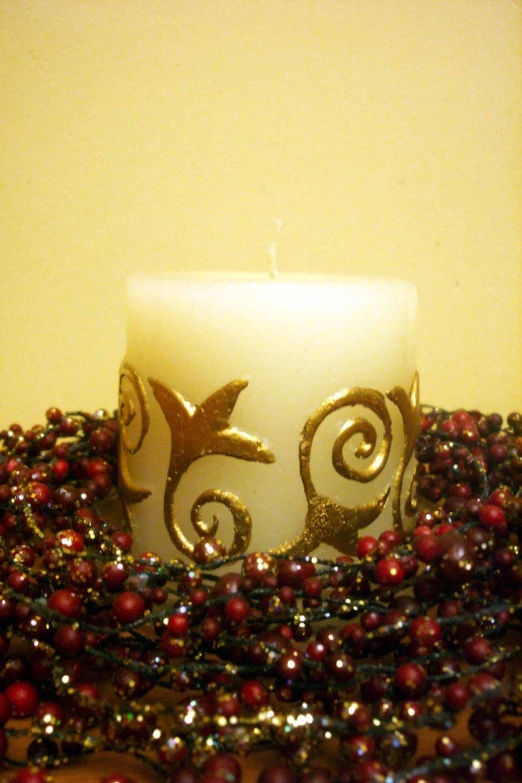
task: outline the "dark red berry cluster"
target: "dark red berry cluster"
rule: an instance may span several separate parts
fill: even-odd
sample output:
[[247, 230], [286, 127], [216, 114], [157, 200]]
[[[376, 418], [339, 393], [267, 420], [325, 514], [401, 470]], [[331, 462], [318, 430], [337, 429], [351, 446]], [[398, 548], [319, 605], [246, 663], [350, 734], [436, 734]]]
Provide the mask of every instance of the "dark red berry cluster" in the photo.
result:
[[[342, 556], [333, 561], [255, 553], [227, 561], [222, 544], [211, 537], [198, 540], [192, 564], [166, 560], [154, 552], [132, 555], [132, 535], [104, 515], [103, 499], [116, 488], [118, 424], [106, 412], [65, 414], [54, 408], [47, 412], [47, 424], [25, 431], [16, 424], [0, 434], [0, 755], [8, 765], [12, 737], [21, 735], [28, 720], [31, 728], [26, 747], [28, 766], [13, 774], [12, 783], [44, 783], [51, 768], [104, 748], [140, 756], [169, 783], [241, 783], [240, 756], [270, 747], [279, 750], [281, 763], [262, 772], [259, 783], [511, 783], [522, 780], [521, 684], [516, 678], [522, 598], [522, 416], [512, 413], [505, 428], [499, 415], [484, 416], [477, 412], [425, 410], [417, 450], [418, 510], [411, 535], [394, 530], [360, 538], [354, 557]], [[433, 730], [434, 744], [430, 754], [418, 757], [418, 736], [426, 728]], [[325, 742], [336, 747], [336, 768], [324, 768], [319, 762]], [[466, 720], [469, 740], [462, 745], [453, 727]], [[115, 772], [102, 783], [132, 783], [127, 776]]]

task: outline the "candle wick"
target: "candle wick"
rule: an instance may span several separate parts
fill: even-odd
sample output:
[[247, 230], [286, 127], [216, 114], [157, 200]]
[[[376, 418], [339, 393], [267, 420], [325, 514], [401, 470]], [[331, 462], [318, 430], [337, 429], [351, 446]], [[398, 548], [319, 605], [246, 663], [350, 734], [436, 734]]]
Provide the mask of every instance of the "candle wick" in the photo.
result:
[[275, 279], [279, 272], [277, 265], [277, 237], [282, 228], [282, 221], [276, 218], [275, 222], [274, 237], [268, 248], [267, 252], [269, 268], [269, 275], [271, 279]]

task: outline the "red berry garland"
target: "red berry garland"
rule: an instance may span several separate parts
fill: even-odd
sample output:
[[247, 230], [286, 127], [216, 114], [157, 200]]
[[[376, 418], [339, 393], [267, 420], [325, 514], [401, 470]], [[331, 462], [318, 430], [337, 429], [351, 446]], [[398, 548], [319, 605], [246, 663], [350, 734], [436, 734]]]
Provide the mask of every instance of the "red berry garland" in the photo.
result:
[[[458, 783], [484, 778], [505, 783], [522, 780], [521, 688], [510, 686], [509, 662], [518, 656], [522, 570], [519, 545], [522, 534], [522, 415], [510, 414], [505, 429], [498, 414], [425, 409], [417, 448], [419, 509], [411, 538], [392, 530], [358, 540], [357, 560], [344, 556], [332, 561], [251, 553], [238, 560], [242, 568], [217, 576], [214, 570], [227, 564], [221, 542], [208, 538], [197, 541], [193, 565], [165, 561], [152, 551], [134, 559], [131, 534], [105, 520], [100, 503], [114, 489], [117, 467], [117, 423], [104, 412], [63, 414], [54, 407], [47, 412], [47, 424], [25, 431], [17, 424], [0, 433], [0, 579], [0, 757], [8, 758], [11, 736], [19, 734], [19, 718], [31, 719], [26, 768], [14, 773], [13, 783], [42, 783], [53, 766], [105, 748], [138, 755], [169, 783], [207, 783], [217, 780], [241, 783], [240, 755], [270, 746], [280, 751], [281, 763], [262, 772], [259, 780], [265, 783]], [[416, 759], [417, 732], [424, 727], [440, 730], [430, 756]], [[449, 732], [462, 711], [468, 710], [469, 743], [463, 748]], [[337, 742], [337, 770], [318, 765], [324, 740]], [[176, 706], [146, 697], [154, 687], [182, 694]], [[128, 777], [114, 771], [102, 783], [133, 783]], [[102, 700], [97, 684], [101, 679], [109, 690]]]

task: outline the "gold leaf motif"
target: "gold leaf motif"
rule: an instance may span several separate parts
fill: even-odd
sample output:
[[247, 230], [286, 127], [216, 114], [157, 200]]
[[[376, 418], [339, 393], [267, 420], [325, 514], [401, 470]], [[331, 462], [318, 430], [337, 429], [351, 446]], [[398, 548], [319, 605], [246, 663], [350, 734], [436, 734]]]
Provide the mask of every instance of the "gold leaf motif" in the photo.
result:
[[[139, 503], [151, 495], [150, 491], [145, 488], [141, 488], [134, 484], [130, 475], [127, 459], [127, 454], [134, 454], [139, 451], [150, 426], [150, 419], [145, 388], [136, 370], [128, 363], [124, 362], [121, 366], [119, 380], [119, 400], [118, 411], [120, 427], [119, 449], [119, 466], [118, 485], [126, 530], [131, 529], [131, 515], [130, 504]], [[140, 417], [136, 425], [136, 417], [139, 413]]]
[[[174, 500], [181, 478], [193, 462], [205, 456], [219, 454], [245, 460], [266, 463], [275, 462], [275, 457], [269, 448], [259, 439], [230, 425], [229, 420], [241, 392], [248, 385], [248, 381], [240, 379], [231, 382], [214, 392], [200, 406], [194, 406], [175, 391], [157, 379], [150, 377], [148, 380], [169, 426], [171, 437], [171, 448], [167, 481], [164, 496], [164, 520], [171, 539], [177, 548], [189, 556], [193, 556], [194, 546], [181, 530], [174, 513]], [[206, 503], [217, 502], [226, 506], [231, 512], [234, 525], [234, 539], [228, 554], [235, 555], [244, 552], [250, 542], [252, 523], [248, 510], [243, 502], [233, 494], [222, 490], [207, 490], [198, 497], [192, 507], [191, 520], [194, 529], [201, 535], [214, 535], [217, 530], [217, 523], [209, 527], [200, 519], [200, 510]]]

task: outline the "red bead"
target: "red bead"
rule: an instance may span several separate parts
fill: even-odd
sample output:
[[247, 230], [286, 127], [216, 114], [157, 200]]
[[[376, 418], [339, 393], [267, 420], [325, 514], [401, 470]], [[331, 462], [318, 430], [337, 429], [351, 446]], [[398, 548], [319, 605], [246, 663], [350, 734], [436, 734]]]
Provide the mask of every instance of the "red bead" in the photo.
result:
[[57, 481], [62, 482], [68, 477], [69, 471], [69, 463], [64, 459], [58, 459], [51, 463], [51, 468], [53, 476]]
[[490, 504], [485, 504], [480, 508], [479, 515], [479, 520], [481, 525], [486, 528], [491, 529], [499, 535], [504, 536], [508, 534], [508, 528], [505, 514], [502, 508], [496, 505]]
[[189, 591], [189, 599], [193, 607], [203, 606], [206, 602], [208, 598], [208, 592], [206, 588], [202, 587], [197, 587]]
[[376, 551], [378, 542], [376, 538], [372, 536], [364, 536], [358, 539], [356, 550], [357, 555], [361, 560]]
[[375, 570], [375, 575], [379, 583], [391, 586], [396, 586], [402, 583], [404, 579], [404, 570], [399, 560], [394, 557], [381, 559], [377, 564]]
[[16, 718], [27, 718], [33, 714], [38, 704], [39, 696], [38, 691], [32, 683], [25, 681], [19, 681], [11, 684], [5, 690], [5, 695], [10, 703], [12, 716]]
[[10, 555], [16, 565], [22, 565], [30, 569], [34, 565], [36, 557], [35, 551], [29, 546], [25, 544], [21, 544], [12, 549]]
[[452, 439], [456, 439], [460, 433], [460, 427], [458, 422], [448, 419], [440, 424], [440, 429], [448, 435]]
[[56, 407], [50, 407], [46, 412], [46, 417], [49, 422], [53, 424], [58, 424], [61, 420], [63, 415], [61, 410]]
[[472, 543], [468, 539], [456, 532], [452, 532], [447, 534], [441, 538], [443, 549], [442, 557], [439, 563], [437, 574], [442, 581], [446, 581], [452, 585], [459, 585], [471, 580], [474, 574], [476, 562], [475, 551]]
[[249, 613], [249, 604], [244, 598], [237, 596], [238, 597], [233, 597], [228, 600], [225, 605], [225, 615], [228, 620], [235, 623], [243, 622], [247, 617]]
[[316, 570], [315, 566], [312, 562], [289, 560], [280, 560], [278, 564], [278, 581], [280, 585], [288, 585], [300, 590], [305, 579], [316, 575]]
[[399, 717], [406, 722], [411, 722], [414, 724], [422, 717], [424, 710], [422, 702], [412, 700], [408, 700], [401, 703], [399, 707]]
[[178, 612], [172, 615], [168, 618], [167, 629], [174, 635], [183, 635], [187, 634], [190, 626], [190, 622], [189, 618], [186, 614], [182, 614]]
[[483, 663], [493, 656], [494, 651], [489, 641], [483, 637], [477, 636], [466, 641], [463, 652], [467, 662], [473, 665], [479, 665]]
[[66, 554], [77, 554], [82, 552], [85, 547], [84, 539], [79, 533], [72, 529], [68, 530], [60, 530], [56, 538], [57, 544]]
[[180, 766], [186, 760], [188, 753], [187, 745], [181, 737], [177, 736], [172, 736], [163, 739], [157, 750], [158, 756], [162, 763], [171, 767], [175, 767]]
[[471, 677], [469, 681], [469, 687], [472, 695], [475, 696], [481, 695], [486, 693], [490, 690], [494, 690], [498, 687], [498, 683], [493, 676], [486, 672], [479, 672]]
[[404, 540], [402, 535], [399, 531], [390, 529], [382, 532], [379, 536], [379, 541], [384, 542], [392, 549], [399, 545]]
[[213, 537], [201, 537], [196, 543], [194, 547], [193, 556], [194, 561], [199, 564], [202, 565], [208, 564], [225, 556], [226, 550], [221, 541]]
[[307, 647], [306, 652], [306, 656], [312, 660], [318, 662], [324, 660], [328, 652], [326, 645], [319, 641], [311, 641]]
[[129, 572], [128, 566], [122, 562], [116, 562], [112, 563], [106, 563], [103, 567], [101, 577], [108, 590], [112, 592], [116, 592], [120, 590], [128, 578]]
[[328, 653], [332, 653], [340, 649], [342, 645], [342, 639], [338, 629], [330, 625], [326, 625], [319, 629], [316, 634], [317, 641], [324, 645]]
[[80, 558], [73, 561], [69, 566], [69, 577], [71, 584], [77, 587], [90, 587], [94, 585], [97, 579], [98, 575], [96, 563], [93, 560], [81, 559]]
[[265, 577], [269, 575], [275, 575], [277, 571], [277, 562], [274, 557], [266, 553], [255, 552], [248, 555], [243, 562], [242, 569], [242, 574], [256, 583], [262, 582]]
[[449, 523], [450, 522], [446, 522], [438, 525], [433, 528], [433, 534], [439, 538], [454, 530], [457, 526]]
[[7, 579], [7, 584], [14, 592], [22, 594], [26, 594], [29, 590], [30, 586], [30, 582], [29, 577], [27, 574], [17, 571], [12, 571], [9, 575]]
[[47, 600], [48, 607], [52, 610], [57, 612], [63, 616], [71, 619], [79, 617], [82, 607], [82, 602], [79, 596], [72, 591], [67, 589], [61, 589], [51, 594]]
[[27, 491], [27, 495], [30, 505], [34, 508], [38, 508], [42, 506], [45, 506], [51, 501], [52, 495], [51, 489], [44, 483], [33, 481], [28, 486]]
[[53, 502], [60, 511], [65, 514], [73, 512], [80, 505], [79, 492], [75, 486], [68, 484], [64, 484], [56, 489], [53, 493]]
[[131, 551], [133, 540], [132, 536], [128, 533], [124, 531], [118, 530], [111, 534], [111, 539], [113, 543], [125, 553], [127, 553]]
[[457, 753], [461, 752], [461, 748], [460, 744], [449, 735], [443, 735], [437, 739], [435, 748], [438, 755], [442, 757], [451, 757]]
[[101, 694], [97, 686], [91, 683], [87, 682], [77, 682], [75, 685], [75, 693], [78, 698], [78, 702], [82, 704], [82, 699], [88, 699], [94, 701], [99, 701], [101, 698]]
[[80, 629], [73, 626], [61, 626], [55, 633], [53, 637], [54, 646], [57, 652], [64, 655], [71, 656], [77, 655], [84, 651], [85, 639], [85, 635]]
[[293, 680], [298, 678], [302, 672], [303, 668], [303, 660], [301, 655], [296, 651], [283, 654], [276, 663], [276, 672], [279, 677], [285, 680]]
[[172, 634], [166, 629], [160, 637], [160, 646], [165, 655], [170, 659], [178, 659], [184, 657], [187, 649], [187, 639], [181, 636]]
[[121, 624], [129, 624], [137, 621], [143, 616], [146, 607], [143, 599], [139, 593], [128, 591], [119, 594], [115, 599], [113, 605], [113, 611], [116, 618]]
[[205, 617], [201, 624], [201, 633], [202, 637], [205, 642], [210, 643], [215, 640], [218, 636], [220, 632], [221, 628], [221, 622], [219, 618], [209, 617]]
[[52, 726], [59, 727], [63, 725], [65, 721], [66, 715], [64, 710], [58, 703], [50, 701], [40, 702], [34, 713], [33, 719], [33, 723], [39, 724], [43, 729], [47, 726]]
[[413, 547], [418, 558], [424, 563], [436, 563], [442, 556], [443, 548], [440, 540], [428, 530], [425, 535], [420, 535], [420, 527], [416, 532], [418, 533], [413, 540]]
[[60, 459], [66, 460], [70, 456], [69, 451], [69, 443], [65, 442], [61, 442], [55, 444], [52, 449], [52, 453], [57, 459], [62, 460]]
[[360, 687], [362, 696], [365, 702], [374, 703], [387, 694], [389, 690], [390, 682], [388, 678], [384, 675], [376, 675], [369, 679], [362, 682]]
[[372, 757], [375, 749], [375, 742], [372, 737], [361, 734], [354, 734], [343, 737], [341, 741], [341, 752], [352, 764], [358, 761], [364, 760]]
[[513, 498], [513, 492], [509, 487], [505, 486], [501, 486], [494, 490], [490, 495], [488, 499], [488, 503], [491, 504], [496, 505], [504, 509], [508, 508]]
[[488, 450], [487, 455], [490, 462], [495, 463], [503, 463], [507, 459], [508, 451], [505, 445], [500, 443], [494, 443]]
[[321, 581], [319, 577], [310, 577], [305, 579], [303, 583], [303, 591], [304, 595], [308, 598], [316, 598], [320, 596], [323, 590], [323, 586]]
[[260, 680], [247, 680], [241, 687], [239, 694], [240, 700], [249, 708], [254, 709], [259, 709], [269, 704], [269, 694], [263, 684]]
[[423, 616], [415, 619], [409, 626], [409, 634], [412, 641], [425, 647], [432, 647], [440, 640], [442, 635], [439, 623], [434, 619], [427, 616]]
[[383, 624], [384, 620], [384, 616], [376, 611], [370, 611], [362, 614], [360, 620], [361, 625], [363, 629], [367, 632], [373, 632]]
[[89, 436], [89, 442], [92, 447], [99, 452], [106, 453], [112, 450], [115, 444], [115, 435], [110, 430], [103, 428], [95, 429]]
[[356, 669], [354, 660], [349, 656], [341, 652], [336, 652], [326, 657], [324, 663], [326, 669], [329, 675], [339, 684], [344, 684], [350, 681], [353, 677]]
[[292, 607], [296, 605], [295, 591], [292, 587], [288, 586], [283, 586], [279, 589], [277, 594], [282, 603], [288, 606]]
[[[212, 595], [217, 597], [234, 595], [241, 591], [241, 585], [243, 580], [241, 574], [229, 573], [220, 577], [214, 586], [212, 591]], [[201, 583], [201, 573], [197, 571], [198, 577], [197, 582], [191, 581], [190, 588], [199, 587]]]
[[394, 681], [394, 686], [397, 693], [401, 696], [407, 698], [418, 698], [424, 690], [427, 680], [425, 671], [420, 665], [412, 663], [405, 663], [398, 666], [395, 672]]

